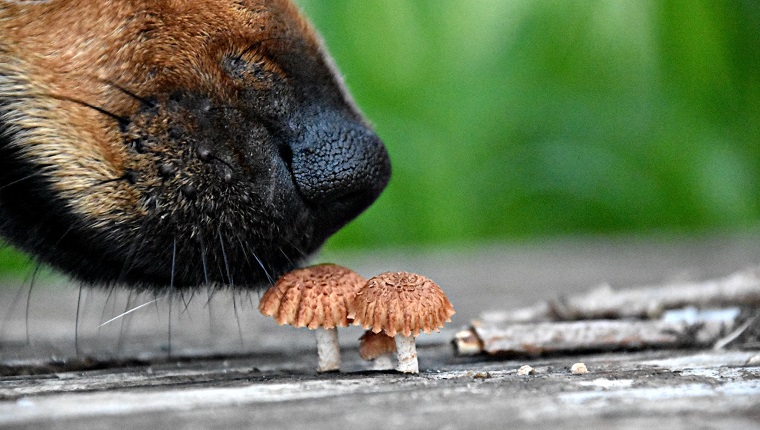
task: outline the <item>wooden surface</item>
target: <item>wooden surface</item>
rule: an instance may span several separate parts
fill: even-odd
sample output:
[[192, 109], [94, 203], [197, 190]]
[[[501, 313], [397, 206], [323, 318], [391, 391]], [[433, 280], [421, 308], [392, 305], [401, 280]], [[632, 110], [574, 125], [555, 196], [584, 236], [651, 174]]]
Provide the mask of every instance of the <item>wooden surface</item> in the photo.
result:
[[[131, 296], [126, 292], [80, 291], [77, 285], [51, 278], [38, 282], [29, 295], [28, 284], [7, 280], [0, 296], [0, 428], [310, 428], [387, 428], [403, 424], [423, 428], [587, 428], [598, 425], [613, 428], [760, 428], [760, 351], [678, 350], [511, 358], [454, 356], [450, 341], [454, 332], [482, 312], [526, 306], [558, 295], [578, 293], [605, 282], [616, 288], [660, 283], [664, 280], [714, 278], [760, 262], [760, 236], [748, 235], [662, 241], [626, 239], [546, 242], [529, 246], [493, 246], [446, 252], [398, 251], [368, 255], [329, 255], [322, 258], [353, 267], [366, 277], [387, 270], [414, 270], [435, 279], [449, 295], [457, 311], [452, 324], [441, 333], [419, 339], [420, 376], [370, 372], [358, 356], [358, 328], [340, 331], [343, 359], [342, 373], [317, 374], [313, 335], [309, 331], [280, 327], [257, 313], [257, 294], [216, 293], [210, 300], [206, 292], [173, 300]], [[589, 374], [571, 375], [568, 368], [577, 361], [586, 363]], [[518, 376], [517, 369], [527, 363], [537, 370], [535, 375]], [[143, 304], [147, 305], [100, 328], [101, 323]]]

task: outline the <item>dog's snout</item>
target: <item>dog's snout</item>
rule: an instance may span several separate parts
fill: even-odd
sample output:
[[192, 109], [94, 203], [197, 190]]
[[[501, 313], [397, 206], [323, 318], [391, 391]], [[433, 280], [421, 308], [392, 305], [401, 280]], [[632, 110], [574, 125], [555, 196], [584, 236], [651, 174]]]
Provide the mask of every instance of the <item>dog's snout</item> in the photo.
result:
[[376, 200], [389, 181], [391, 171], [389, 157], [383, 144], [377, 135], [362, 124], [352, 118], [342, 118], [338, 115], [322, 113], [307, 123], [292, 144], [293, 154], [291, 167], [295, 184], [300, 194], [308, 203], [317, 208], [323, 221], [329, 230], [336, 230], [360, 213]]

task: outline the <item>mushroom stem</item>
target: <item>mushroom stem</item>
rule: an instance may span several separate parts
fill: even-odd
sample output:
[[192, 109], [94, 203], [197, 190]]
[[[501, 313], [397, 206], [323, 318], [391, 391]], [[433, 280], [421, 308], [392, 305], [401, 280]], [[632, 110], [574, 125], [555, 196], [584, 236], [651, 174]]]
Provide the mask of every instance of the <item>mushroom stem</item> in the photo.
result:
[[318, 359], [318, 372], [326, 372], [339, 370], [340, 364], [340, 351], [338, 341], [337, 328], [325, 329], [319, 328], [315, 330], [315, 334], [317, 343]]
[[392, 358], [392, 354], [383, 354], [377, 357], [373, 361], [372, 370], [377, 370], [379, 371], [393, 369]]
[[395, 337], [397, 352], [397, 356], [398, 362], [397, 371], [404, 373], [419, 373], [418, 362], [414, 336], [405, 336], [398, 333]]

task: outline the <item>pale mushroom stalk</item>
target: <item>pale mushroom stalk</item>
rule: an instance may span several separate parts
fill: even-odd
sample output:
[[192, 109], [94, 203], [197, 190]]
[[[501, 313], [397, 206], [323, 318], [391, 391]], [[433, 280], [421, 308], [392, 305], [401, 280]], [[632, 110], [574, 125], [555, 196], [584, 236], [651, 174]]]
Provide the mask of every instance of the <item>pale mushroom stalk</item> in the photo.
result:
[[340, 352], [338, 340], [337, 328], [325, 329], [319, 328], [315, 330], [315, 335], [317, 344], [318, 360], [318, 372], [327, 372], [339, 370], [340, 366]]
[[416, 348], [414, 336], [405, 336], [402, 334], [397, 334], [395, 337], [397, 352], [397, 356], [398, 362], [397, 371], [404, 373], [419, 373], [419, 369]]
[[372, 369], [377, 371], [388, 370], [393, 369], [392, 354], [382, 354], [373, 360]]

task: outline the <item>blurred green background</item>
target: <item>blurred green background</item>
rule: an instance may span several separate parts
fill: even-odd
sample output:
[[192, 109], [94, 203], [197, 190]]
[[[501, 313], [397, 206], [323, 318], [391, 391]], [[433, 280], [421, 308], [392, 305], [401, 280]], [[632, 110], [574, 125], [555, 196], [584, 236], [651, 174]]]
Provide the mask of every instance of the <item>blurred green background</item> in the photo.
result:
[[[697, 232], [756, 228], [760, 219], [760, 4], [757, 0], [625, 0], [611, 1], [523, 0], [299, 0], [299, 4], [320, 30], [359, 105], [375, 125], [391, 155], [394, 171], [390, 186], [373, 207], [328, 242], [327, 250], [405, 246], [451, 246], [489, 241], [520, 241], [549, 236], [626, 233]], [[0, 255], [0, 265], [7, 268], [24, 266], [17, 255], [5, 250]]]
[[330, 240], [328, 248], [456, 244], [484, 241], [519, 240], [558, 235], [735, 230], [757, 226], [760, 219], [760, 2], [753, 0], [621, 0], [615, 1], [505, 0], [452, 1], [446, 0], [300, 0], [300, 4], [322, 33], [355, 98], [388, 146], [394, 170], [390, 186], [373, 208]]

